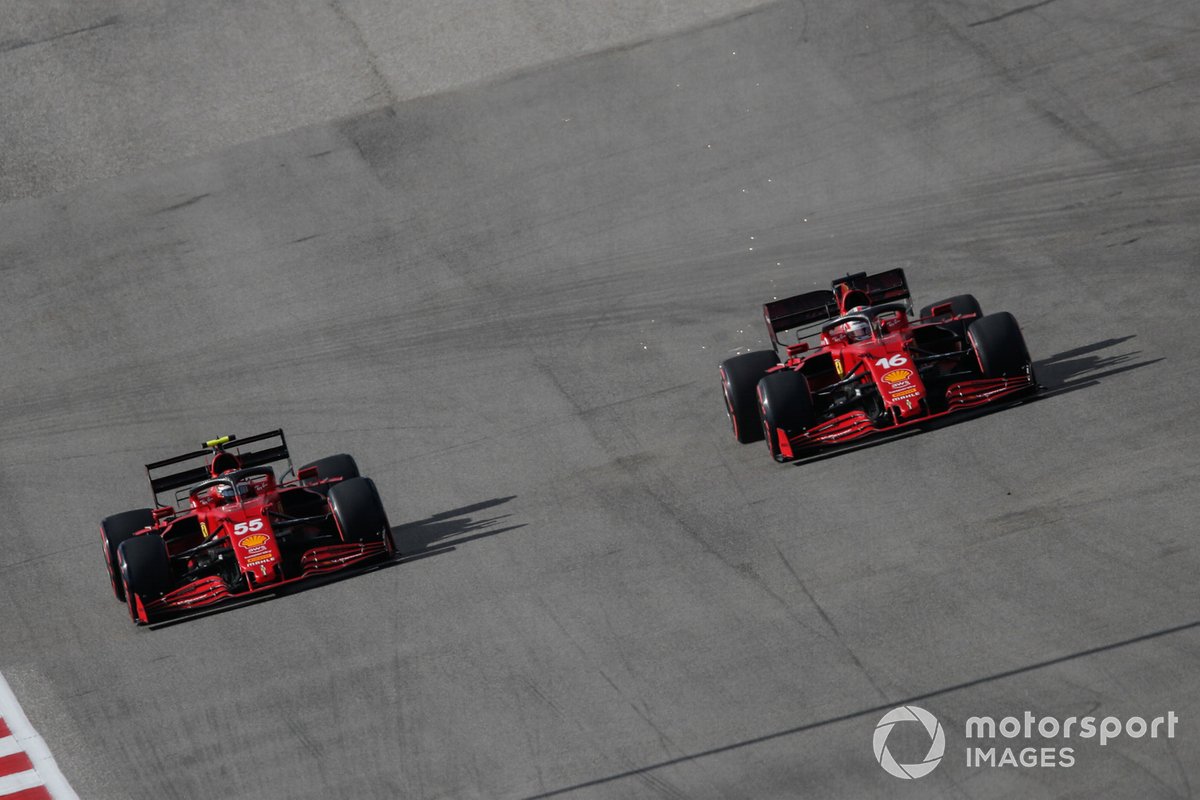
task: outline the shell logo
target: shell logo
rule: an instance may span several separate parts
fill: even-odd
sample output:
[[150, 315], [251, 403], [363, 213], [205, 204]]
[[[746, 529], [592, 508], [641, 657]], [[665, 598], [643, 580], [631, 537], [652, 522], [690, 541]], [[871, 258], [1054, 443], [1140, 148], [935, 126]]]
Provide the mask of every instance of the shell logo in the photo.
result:
[[908, 380], [913, 374], [911, 370], [905, 369], [895, 369], [882, 375], [882, 380], [888, 383], [897, 383]]
[[262, 546], [267, 542], [269, 537], [265, 534], [260, 533], [247, 536], [239, 540], [238, 544], [248, 549]]

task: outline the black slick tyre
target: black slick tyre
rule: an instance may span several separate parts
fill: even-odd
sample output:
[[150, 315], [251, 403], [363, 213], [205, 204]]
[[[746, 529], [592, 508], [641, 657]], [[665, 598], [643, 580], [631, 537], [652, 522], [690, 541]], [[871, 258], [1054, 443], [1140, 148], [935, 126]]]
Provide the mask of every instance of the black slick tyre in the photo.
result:
[[347, 543], [365, 543], [381, 541], [388, 545], [390, 551], [394, 550], [391, 539], [390, 525], [375, 485], [369, 478], [355, 477], [333, 485], [328, 494], [328, 503], [342, 539]]
[[124, 512], [104, 518], [100, 524], [103, 550], [106, 566], [114, 594], [119, 602], [125, 602], [126, 598], [117, 563], [117, 550], [121, 543], [130, 538], [137, 532], [153, 525], [152, 511], [148, 507]]
[[145, 534], [127, 539], [118, 546], [118, 564], [131, 617], [136, 624], [147, 624], [154, 621], [146, 609], [146, 602], [165, 594], [171, 587], [172, 579], [169, 558], [165, 544], [158, 534]]
[[763, 437], [759, 414], [756, 387], [768, 369], [778, 365], [779, 359], [774, 351], [755, 351], [727, 359], [719, 366], [726, 410], [732, 426], [735, 439], [742, 444], [757, 441]]
[[985, 316], [971, 323], [968, 329], [968, 338], [974, 351], [981, 374], [987, 378], [1002, 378], [1032, 375], [1032, 362], [1023, 335], [1013, 315], [1008, 312], [1000, 312]]
[[806, 378], [798, 372], [785, 370], [767, 375], [760, 380], [757, 387], [757, 395], [763, 435], [769, 450], [776, 461], [784, 462], [790, 458], [790, 446], [784, 446], [783, 434], [790, 436], [801, 433], [813, 425], [816, 419], [812, 398]]

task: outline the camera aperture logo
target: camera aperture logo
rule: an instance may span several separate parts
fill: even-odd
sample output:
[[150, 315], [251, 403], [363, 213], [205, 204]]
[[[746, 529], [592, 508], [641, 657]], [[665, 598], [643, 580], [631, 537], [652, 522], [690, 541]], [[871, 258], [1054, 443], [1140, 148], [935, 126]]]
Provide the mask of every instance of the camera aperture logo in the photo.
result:
[[[882, 768], [893, 776], [904, 779], [914, 779], [923, 777], [933, 771], [942, 760], [946, 745], [943, 727], [934, 715], [918, 706], [909, 705], [895, 708], [885, 714], [876, 726], [873, 738], [873, 748], [876, 759]], [[913, 722], [921, 724], [929, 735], [931, 740], [930, 747], [923, 761], [913, 764], [899, 764], [892, 755], [887, 746], [887, 740], [895, 725], [906, 722]]]

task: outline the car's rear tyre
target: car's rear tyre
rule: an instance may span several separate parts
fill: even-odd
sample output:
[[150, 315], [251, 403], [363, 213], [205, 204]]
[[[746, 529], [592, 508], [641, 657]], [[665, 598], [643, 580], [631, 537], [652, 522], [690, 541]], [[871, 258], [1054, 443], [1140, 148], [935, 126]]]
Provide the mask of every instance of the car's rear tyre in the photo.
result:
[[968, 338], [973, 347], [981, 374], [988, 378], [1001, 378], [1032, 374], [1032, 362], [1022, 333], [1013, 315], [1007, 311], [985, 316], [971, 323], [968, 329]]
[[382, 541], [388, 548], [389, 554], [395, 550], [387, 516], [374, 483], [370, 478], [356, 477], [341, 482], [333, 486], [328, 493], [328, 503], [342, 539], [348, 543], [364, 543]]
[[776, 461], [785, 462], [790, 456], [783, 446], [782, 433], [791, 436], [801, 433], [811, 427], [817, 421], [811, 394], [806, 378], [800, 373], [788, 370], [764, 376], [758, 383], [757, 394], [762, 431], [769, 450]]
[[[338, 479], [343, 480], [360, 477], [360, 473], [354, 458], [347, 454], [338, 454], [316, 460], [301, 467], [301, 471], [316, 467], [316, 478], [320, 480]], [[329, 483], [311, 487], [322, 493], [327, 493], [330, 487]]]
[[938, 317], [957, 316], [974, 313], [978, 319], [984, 315], [980, 305], [972, 294], [961, 294], [925, 306], [921, 309], [920, 318], [925, 319], [933, 316], [932, 312], [935, 308], [939, 308]]
[[152, 526], [154, 522], [151, 509], [143, 508], [128, 511], [106, 517], [101, 522], [102, 545], [107, 569], [113, 591], [118, 601], [125, 602], [126, 598], [117, 563], [117, 549], [121, 543], [130, 538], [138, 531]]
[[779, 364], [779, 359], [774, 351], [756, 351], [733, 357], [722, 362], [719, 366], [726, 409], [736, 440], [741, 443], [750, 443], [763, 438], [755, 389], [767, 370]]
[[164, 594], [171, 588], [172, 580], [169, 558], [165, 544], [158, 534], [146, 534], [127, 539], [117, 548], [117, 560], [131, 617], [136, 624], [147, 624], [155, 620], [146, 608], [146, 603]]

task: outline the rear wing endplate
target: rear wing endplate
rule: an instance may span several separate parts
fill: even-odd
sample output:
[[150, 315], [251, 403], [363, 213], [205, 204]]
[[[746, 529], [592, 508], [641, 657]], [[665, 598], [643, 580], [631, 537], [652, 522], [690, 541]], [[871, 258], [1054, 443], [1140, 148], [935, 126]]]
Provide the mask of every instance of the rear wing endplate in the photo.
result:
[[911, 297], [903, 268], [895, 268], [871, 275], [859, 273], [834, 281], [834, 287], [844, 284], [849, 290], [863, 292], [869, 299], [868, 306], [905, 300]]
[[[228, 436], [206, 442], [204, 448], [159, 461], [146, 464], [147, 475], [156, 505], [162, 505], [158, 494], [194, 485], [211, 477], [208, 464], [217, 451], [231, 452], [237, 456], [242, 468], [257, 466], [286, 461], [291, 469], [290, 456], [282, 428], [243, 438]], [[170, 472], [158, 472], [165, 468], [196, 461], [201, 461], [184, 469]], [[265, 443], [263, 447], [251, 448], [247, 446]]]
[[763, 312], [772, 342], [778, 346], [778, 334], [790, 330], [820, 323], [836, 317], [839, 312], [834, 293], [829, 290], [818, 290], [763, 304]]

